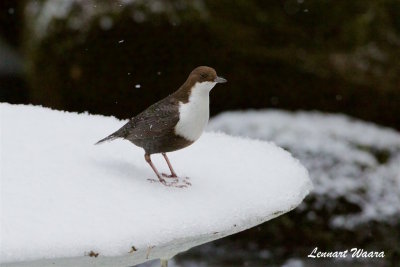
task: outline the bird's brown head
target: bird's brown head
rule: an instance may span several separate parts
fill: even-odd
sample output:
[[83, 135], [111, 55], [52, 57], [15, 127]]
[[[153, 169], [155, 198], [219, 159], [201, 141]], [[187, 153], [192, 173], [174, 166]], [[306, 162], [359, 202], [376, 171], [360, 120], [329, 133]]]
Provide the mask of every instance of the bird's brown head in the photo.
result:
[[188, 79], [200, 83], [206, 82], [215, 83], [224, 83], [228, 81], [222, 77], [218, 77], [216, 72], [213, 68], [205, 66], [200, 66], [196, 68], [190, 73]]
[[185, 83], [181, 86], [179, 90], [174, 93], [174, 97], [186, 104], [190, 96], [194, 93], [197, 95], [208, 95], [212, 88], [218, 83], [224, 83], [228, 81], [222, 77], [218, 77], [215, 70], [213, 68], [205, 66], [201, 66], [194, 69], [189, 75]]

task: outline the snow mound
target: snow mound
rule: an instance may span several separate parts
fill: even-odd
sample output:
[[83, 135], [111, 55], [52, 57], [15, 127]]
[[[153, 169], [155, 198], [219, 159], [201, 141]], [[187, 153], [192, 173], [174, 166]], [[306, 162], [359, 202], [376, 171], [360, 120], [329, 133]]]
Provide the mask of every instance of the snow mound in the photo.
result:
[[[2, 103], [0, 107], [1, 125], [1, 266], [97, 266], [129, 266], [154, 259], [171, 257], [190, 248], [249, 228], [271, 219], [296, 207], [309, 192], [312, 186], [306, 169], [286, 151], [270, 143], [211, 133], [204, 134], [197, 143], [183, 150], [168, 155], [179, 175], [189, 177], [192, 186], [182, 189], [149, 182], [147, 178], [154, 178], [153, 172], [145, 162], [143, 151], [126, 141], [120, 140], [98, 146], [92, 144], [120, 127], [123, 122], [111, 117], [97, 116], [64, 112], [34, 106], [12, 105]], [[167, 167], [161, 156], [154, 155], [153, 160], [160, 171], [167, 172]]]
[[210, 121], [209, 130], [220, 131], [233, 135], [272, 141], [288, 150], [304, 164], [309, 171], [315, 188], [312, 195], [315, 200], [312, 205], [303, 207], [309, 210], [310, 219], [315, 217], [314, 211], [325, 209], [331, 215], [329, 219], [332, 226], [351, 229], [364, 223], [372, 221], [397, 223], [400, 216], [400, 134], [394, 130], [358, 120], [342, 115], [325, 114], [317, 112], [289, 112], [274, 110], [258, 111], [228, 112], [221, 114]]

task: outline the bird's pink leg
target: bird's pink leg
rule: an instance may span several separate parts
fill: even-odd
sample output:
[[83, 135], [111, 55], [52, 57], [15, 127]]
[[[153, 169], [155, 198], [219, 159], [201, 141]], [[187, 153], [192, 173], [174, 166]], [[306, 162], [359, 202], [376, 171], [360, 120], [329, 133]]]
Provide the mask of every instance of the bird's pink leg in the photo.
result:
[[145, 154], [145, 159], [146, 161], [151, 167], [157, 176], [159, 180], [162, 184], [166, 185], [166, 181], [163, 179], [154, 165], [151, 160], [151, 158], [149, 154]]
[[177, 175], [174, 170], [166, 154], [167, 153], [162, 153], [162, 154], [166, 161], [171, 172], [171, 175], [164, 175], [171, 178], [176, 178], [177, 176]]

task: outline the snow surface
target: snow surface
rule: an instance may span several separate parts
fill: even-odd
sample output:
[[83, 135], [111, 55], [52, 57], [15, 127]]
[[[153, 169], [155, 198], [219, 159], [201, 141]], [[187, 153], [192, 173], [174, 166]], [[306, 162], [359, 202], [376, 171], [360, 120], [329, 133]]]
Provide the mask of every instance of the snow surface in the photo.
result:
[[358, 120], [342, 115], [325, 114], [317, 112], [290, 112], [274, 110], [227, 112], [215, 117], [210, 121], [208, 130], [221, 131], [232, 135], [272, 141], [288, 150], [304, 164], [309, 171], [315, 188], [311, 194], [317, 199], [312, 207], [303, 206], [310, 211], [310, 217], [314, 216], [311, 212], [325, 206], [333, 210], [338, 203], [337, 201], [341, 198], [359, 207], [360, 211], [356, 210], [348, 214], [333, 214], [331, 221], [332, 226], [337, 227], [352, 228], [365, 222], [376, 221], [397, 222], [400, 216], [400, 134], [394, 130]]
[[[2, 103], [0, 107], [1, 127], [1, 266], [114, 266], [129, 266], [154, 259], [171, 257], [190, 248], [249, 228], [271, 219], [296, 207], [312, 188], [306, 169], [286, 151], [270, 143], [212, 133], [205, 134], [193, 145], [183, 150], [168, 154], [178, 174], [190, 177], [191, 186], [186, 188], [166, 187], [159, 183], [151, 183], [147, 178], [154, 178], [154, 174], [144, 160], [144, 152], [124, 139], [97, 146], [92, 144], [120, 127], [124, 122], [111, 117], [63, 112], [35, 106], [13, 105]], [[167, 172], [167, 166], [160, 155], [153, 155], [153, 161], [161, 171]], [[91, 251], [99, 253], [99, 257], [88, 257]]]

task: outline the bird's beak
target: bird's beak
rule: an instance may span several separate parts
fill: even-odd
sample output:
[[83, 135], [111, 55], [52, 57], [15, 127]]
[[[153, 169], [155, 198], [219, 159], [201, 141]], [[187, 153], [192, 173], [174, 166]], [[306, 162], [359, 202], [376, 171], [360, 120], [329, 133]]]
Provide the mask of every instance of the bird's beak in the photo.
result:
[[219, 83], [226, 83], [227, 81], [227, 80], [221, 77], [219, 77], [217, 76], [214, 81], [214, 82]]

